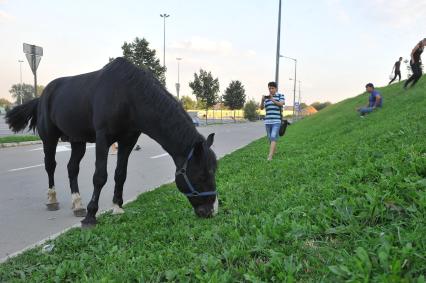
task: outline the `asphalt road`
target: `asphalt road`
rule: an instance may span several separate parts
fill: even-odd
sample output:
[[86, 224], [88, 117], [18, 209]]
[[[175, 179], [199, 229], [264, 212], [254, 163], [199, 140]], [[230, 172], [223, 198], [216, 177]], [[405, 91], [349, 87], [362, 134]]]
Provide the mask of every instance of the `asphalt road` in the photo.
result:
[[13, 132], [10, 131], [8, 125], [6, 124], [4, 119], [4, 115], [0, 114], [0, 137], [4, 136], [13, 135]]
[[[57, 150], [56, 159], [57, 163], [55, 179], [58, 200], [60, 204], [60, 211], [47, 211], [45, 206], [47, 189], [47, 176], [44, 169], [42, 145], [0, 149], [0, 259], [21, 250], [65, 229], [80, 222], [81, 218], [74, 217], [71, 208], [71, 196], [66, 166], [70, 156], [70, 147], [68, 143], [59, 143]], [[154, 141], [143, 134], [137, 143], [143, 148], [131, 154], [128, 167], [128, 175], [124, 190], [124, 201], [134, 198], [141, 193], [170, 182], [174, 179], [175, 166], [170, 156]], [[217, 125], [197, 128], [205, 136], [212, 132], [216, 133], [212, 149], [221, 157], [265, 135], [263, 122]], [[79, 178], [80, 191], [83, 201], [83, 205], [87, 205], [93, 191], [92, 176], [94, 171], [95, 153], [93, 144], [88, 144], [86, 154], [81, 163]], [[112, 204], [114, 182], [113, 178], [116, 159], [116, 155], [109, 155], [108, 170], [108, 181], [103, 189], [99, 203], [100, 211], [110, 209]]]

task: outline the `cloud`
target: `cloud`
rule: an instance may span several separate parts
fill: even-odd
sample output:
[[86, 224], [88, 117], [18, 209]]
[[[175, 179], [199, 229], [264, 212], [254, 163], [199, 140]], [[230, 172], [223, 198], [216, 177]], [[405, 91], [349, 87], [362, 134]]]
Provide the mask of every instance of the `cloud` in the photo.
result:
[[5, 12], [1, 10], [0, 11], [0, 22], [6, 22], [12, 20], [13, 20], [13, 16], [12, 16]]
[[244, 56], [247, 57], [252, 57], [256, 56], [256, 52], [253, 50], [248, 50], [244, 52]]
[[350, 19], [349, 15], [343, 5], [341, 0], [326, 0], [326, 2], [331, 11], [340, 22], [346, 23], [350, 21]]
[[233, 49], [232, 45], [229, 41], [221, 40], [217, 41], [202, 37], [193, 37], [189, 40], [172, 42], [170, 48], [178, 50], [192, 51], [198, 52], [217, 53], [226, 55], [231, 53]]
[[426, 24], [426, 1], [422, 0], [415, 1], [411, 0], [370, 0], [369, 3], [369, 8], [374, 11], [373, 15], [386, 24], [392, 27], [397, 28], [402, 28], [407, 27], [416, 26], [420, 28]]

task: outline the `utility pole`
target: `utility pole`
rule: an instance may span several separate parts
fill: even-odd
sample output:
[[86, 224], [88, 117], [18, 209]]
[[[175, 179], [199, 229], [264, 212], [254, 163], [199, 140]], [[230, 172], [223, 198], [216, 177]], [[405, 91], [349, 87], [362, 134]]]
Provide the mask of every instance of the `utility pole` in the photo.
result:
[[22, 77], [22, 63], [25, 61], [21, 60], [18, 60], [20, 67], [20, 91], [19, 95], [20, 101], [20, 105], [22, 105], [22, 98], [23, 92]]
[[276, 60], [275, 80], [275, 83], [277, 84], [277, 88], [278, 90], [279, 82], [279, 69], [280, 51], [280, 40], [281, 22], [281, 0], [279, 0], [279, 4], [278, 19], [278, 24], [277, 41]]
[[293, 122], [295, 117], [295, 112], [296, 94], [296, 90], [297, 72], [297, 59], [281, 55], [279, 56], [288, 59], [293, 60], [295, 64], [294, 73], [294, 79], [293, 96]]
[[176, 58], [176, 59], [178, 63], [178, 82], [176, 84], [176, 89], [178, 100], [179, 100], [180, 84], [180, 61], [184, 58]]
[[300, 119], [301, 105], [301, 82], [300, 80], [298, 81], [299, 85], [299, 90], [298, 105], [298, 119]]
[[169, 15], [165, 13], [164, 14], [160, 14], [160, 17], [164, 18], [163, 19], [164, 32], [163, 35], [163, 67], [165, 67], [165, 42], [166, 30], [165, 21], [166, 23], [166, 18], [167, 18], [171, 15]]

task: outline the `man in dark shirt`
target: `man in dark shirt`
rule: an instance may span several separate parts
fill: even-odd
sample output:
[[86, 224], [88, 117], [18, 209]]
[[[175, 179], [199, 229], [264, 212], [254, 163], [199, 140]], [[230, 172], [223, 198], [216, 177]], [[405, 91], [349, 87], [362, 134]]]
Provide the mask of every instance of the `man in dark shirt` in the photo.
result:
[[394, 64], [392, 72], [394, 72], [395, 76], [394, 77], [389, 83], [389, 86], [397, 77], [398, 76], [400, 82], [401, 78], [400, 66], [403, 59], [401, 56], [399, 59], [400, 60], [394, 63], [396, 64]]
[[382, 98], [379, 92], [374, 89], [374, 85], [372, 83], [368, 83], [366, 86], [366, 90], [369, 94], [370, 93], [368, 106], [359, 108], [358, 107], [357, 111], [360, 112], [361, 117], [362, 117], [367, 114], [372, 112], [378, 108], [382, 108]]
[[422, 69], [421, 65], [422, 63], [421, 59], [421, 55], [426, 45], [426, 38], [425, 38], [419, 42], [414, 48], [412, 51], [411, 56], [410, 65], [413, 73], [411, 77], [406, 81], [404, 85], [404, 89], [407, 89], [409, 83], [413, 83], [411, 85], [412, 88], [415, 85], [422, 75]]

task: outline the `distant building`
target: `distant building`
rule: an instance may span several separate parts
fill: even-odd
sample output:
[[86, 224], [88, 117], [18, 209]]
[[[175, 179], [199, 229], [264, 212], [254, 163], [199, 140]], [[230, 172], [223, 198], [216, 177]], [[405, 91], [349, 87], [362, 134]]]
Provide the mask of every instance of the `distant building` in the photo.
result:
[[301, 110], [301, 115], [304, 116], [309, 116], [314, 114], [318, 112], [313, 106], [307, 106], [307, 107]]

